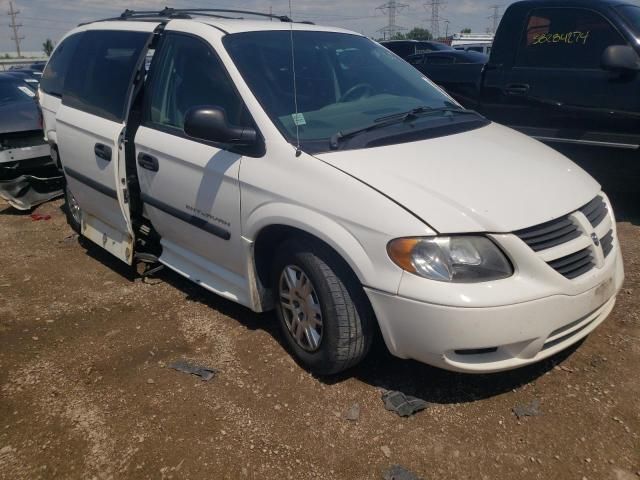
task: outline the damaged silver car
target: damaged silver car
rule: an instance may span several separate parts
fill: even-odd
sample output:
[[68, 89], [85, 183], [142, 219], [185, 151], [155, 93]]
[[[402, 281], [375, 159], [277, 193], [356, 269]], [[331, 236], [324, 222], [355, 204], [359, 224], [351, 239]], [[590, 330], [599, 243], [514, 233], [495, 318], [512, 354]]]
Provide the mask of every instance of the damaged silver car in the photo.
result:
[[26, 210], [62, 194], [63, 179], [51, 157], [50, 146], [45, 142], [42, 127], [42, 116], [36, 101], [36, 91], [30, 83], [26, 82], [23, 75], [10, 72], [0, 73], [0, 196], [16, 209]]

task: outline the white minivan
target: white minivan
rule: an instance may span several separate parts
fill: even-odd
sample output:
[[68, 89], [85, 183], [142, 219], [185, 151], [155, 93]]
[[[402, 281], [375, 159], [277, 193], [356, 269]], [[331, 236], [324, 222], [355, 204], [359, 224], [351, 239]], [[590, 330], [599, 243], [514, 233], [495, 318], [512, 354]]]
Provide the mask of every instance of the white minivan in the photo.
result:
[[291, 21], [285, 17], [250, 20], [229, 16], [255, 16], [248, 11], [167, 9], [157, 13], [127, 11], [120, 17], [74, 28], [59, 44], [45, 70], [40, 88], [46, 135], [65, 173], [68, 221], [79, 232], [127, 264], [154, 259], [214, 293], [259, 312], [276, 309], [287, 346], [303, 366], [319, 374], [333, 374], [356, 364], [366, 355], [375, 336], [380, 332], [391, 354], [455, 371], [477, 373], [503, 371], [536, 362], [570, 346], [591, 333], [611, 312], [624, 275], [612, 207], [597, 182], [565, 157], [536, 141], [466, 110], [411, 66], [380, 45], [357, 33]]

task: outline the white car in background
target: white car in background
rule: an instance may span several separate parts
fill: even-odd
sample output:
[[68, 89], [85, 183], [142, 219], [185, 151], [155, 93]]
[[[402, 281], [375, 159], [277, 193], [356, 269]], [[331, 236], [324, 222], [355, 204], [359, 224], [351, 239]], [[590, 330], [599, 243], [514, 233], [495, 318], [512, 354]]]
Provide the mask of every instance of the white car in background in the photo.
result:
[[[258, 312], [276, 309], [287, 346], [304, 366], [319, 374], [332, 374], [357, 364], [366, 354], [378, 330], [392, 354], [460, 372], [494, 372], [523, 366], [553, 355], [585, 337], [610, 314], [624, 277], [613, 212], [606, 195], [589, 175], [553, 149], [464, 109], [406, 62], [366, 37], [343, 30], [295, 22], [216, 18], [215, 14], [234, 15], [233, 10], [165, 10], [157, 14], [128, 12], [118, 19], [90, 23], [72, 30], [59, 45], [44, 72], [40, 93], [47, 136], [65, 171], [70, 223], [83, 235], [128, 264], [153, 258], [207, 289]], [[151, 49], [155, 52], [147, 75], [144, 65]]]

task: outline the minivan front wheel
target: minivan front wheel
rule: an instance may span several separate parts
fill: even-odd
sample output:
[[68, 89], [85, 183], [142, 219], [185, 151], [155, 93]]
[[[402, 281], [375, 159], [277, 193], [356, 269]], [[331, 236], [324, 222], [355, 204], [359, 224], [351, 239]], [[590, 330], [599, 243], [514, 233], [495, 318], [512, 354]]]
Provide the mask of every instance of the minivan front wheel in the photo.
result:
[[306, 238], [288, 241], [279, 248], [272, 274], [272, 281], [277, 314], [286, 344], [304, 367], [317, 374], [326, 375], [338, 373], [359, 363], [367, 354], [373, 339], [373, 313], [359, 281], [342, 260], [329, 248], [318, 242]]

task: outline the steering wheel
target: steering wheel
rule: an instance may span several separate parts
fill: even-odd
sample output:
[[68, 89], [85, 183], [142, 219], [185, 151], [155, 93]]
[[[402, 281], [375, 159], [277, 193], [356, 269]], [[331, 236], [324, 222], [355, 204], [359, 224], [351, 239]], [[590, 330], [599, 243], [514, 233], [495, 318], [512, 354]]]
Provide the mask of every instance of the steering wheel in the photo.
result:
[[[349, 89], [340, 97], [339, 102], [340, 103], [357, 100], [362, 98], [369, 97], [373, 92], [373, 88], [370, 84], [364, 83], [360, 83], [355, 85]], [[355, 94], [356, 92], [361, 92], [357, 97]]]

